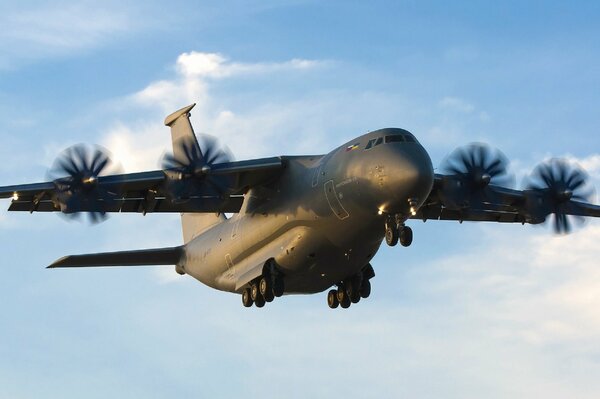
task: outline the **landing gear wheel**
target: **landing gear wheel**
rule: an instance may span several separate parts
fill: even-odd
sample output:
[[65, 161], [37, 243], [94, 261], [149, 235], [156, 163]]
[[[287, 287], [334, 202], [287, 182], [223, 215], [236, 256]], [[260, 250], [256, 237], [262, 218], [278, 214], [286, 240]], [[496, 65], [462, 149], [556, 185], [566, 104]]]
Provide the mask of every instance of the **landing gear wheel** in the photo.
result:
[[258, 297], [260, 297], [260, 293], [258, 285], [255, 281], [251, 285], [250, 289], [251, 293], [251, 299], [256, 302]]
[[261, 295], [265, 296], [268, 292], [272, 291], [272, 283], [270, 278], [266, 277], [262, 277], [259, 282], [259, 288]]
[[266, 302], [272, 302], [274, 298], [274, 296], [272, 286], [272, 281], [270, 277], [262, 277], [260, 280], [259, 285], [259, 289], [260, 293], [264, 298]]
[[344, 300], [340, 302], [340, 306], [345, 309], [349, 308], [351, 304], [351, 302], [350, 298], [346, 295], [344, 295]]
[[337, 291], [336, 290], [336, 295], [337, 299], [340, 304], [343, 302], [345, 297], [347, 297], [346, 291], [344, 285], [339, 285]]
[[275, 297], [280, 297], [283, 295], [284, 291], [284, 281], [282, 277], [276, 277], [273, 286], [273, 293]]
[[254, 303], [255, 302], [256, 307], [261, 308], [265, 305], [265, 299], [259, 292], [259, 296], [255, 299]]
[[244, 307], [250, 307], [253, 305], [254, 301], [253, 301], [251, 296], [251, 292], [250, 288], [247, 288], [243, 290], [242, 295], [242, 302]]
[[274, 295], [272, 291], [268, 291], [263, 297], [265, 300], [265, 301], [270, 303], [271, 302], [274, 300]]
[[387, 223], [386, 225], [385, 234], [385, 238], [386, 242], [389, 246], [393, 246], [397, 245], [398, 241], [399, 235], [397, 227], [393, 224], [391, 223]]
[[369, 297], [371, 292], [371, 285], [370, 281], [365, 279], [362, 284], [360, 291], [360, 296], [365, 299]]
[[400, 231], [400, 235], [399, 239], [402, 246], [406, 247], [410, 246], [413, 240], [413, 233], [411, 228], [407, 226], [404, 226]]
[[347, 296], [353, 304], [354, 303], [358, 303], [360, 300], [360, 281], [356, 279], [352, 279], [351, 281], [346, 284], [346, 292]]
[[328, 293], [327, 297], [327, 301], [328, 305], [331, 309], [334, 309], [338, 307], [339, 306], [339, 302], [337, 296], [337, 291], [335, 290], [330, 290]]
[[340, 285], [336, 293], [336, 297], [338, 301], [342, 308], [347, 308], [350, 306], [351, 302], [350, 298], [347, 293], [344, 285]]

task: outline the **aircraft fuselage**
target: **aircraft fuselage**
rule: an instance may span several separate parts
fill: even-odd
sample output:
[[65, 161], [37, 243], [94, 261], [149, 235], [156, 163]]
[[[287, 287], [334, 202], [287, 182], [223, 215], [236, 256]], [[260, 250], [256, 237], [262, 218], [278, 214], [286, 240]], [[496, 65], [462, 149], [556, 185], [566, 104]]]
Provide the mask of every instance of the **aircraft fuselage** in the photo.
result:
[[217, 289], [232, 292], [241, 292], [247, 279], [253, 277], [268, 259], [273, 259], [279, 272], [285, 277], [285, 293], [314, 293], [323, 291], [342, 280], [357, 273], [367, 265], [379, 249], [385, 234], [384, 224], [388, 215], [403, 215], [407, 218], [423, 204], [433, 186], [433, 168], [428, 154], [409, 132], [399, 129], [382, 129], [359, 137], [335, 149], [327, 155], [284, 157], [286, 167], [281, 176], [268, 187], [250, 191], [246, 194], [243, 207], [239, 213], [199, 235], [186, 245], [184, 260], [180, 266], [185, 272], [207, 285]]

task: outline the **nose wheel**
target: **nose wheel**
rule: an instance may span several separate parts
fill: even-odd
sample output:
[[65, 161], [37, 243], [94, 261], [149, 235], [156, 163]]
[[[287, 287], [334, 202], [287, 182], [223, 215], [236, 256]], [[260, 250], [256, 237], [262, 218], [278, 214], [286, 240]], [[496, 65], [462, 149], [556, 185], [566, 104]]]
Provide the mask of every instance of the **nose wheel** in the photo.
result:
[[390, 218], [386, 221], [385, 230], [385, 237], [386, 243], [390, 246], [395, 246], [399, 241], [402, 246], [406, 247], [410, 246], [413, 240], [413, 233], [411, 228], [404, 225], [404, 222], [398, 222]]
[[406, 247], [410, 246], [413, 240], [413, 233], [411, 228], [407, 226], [402, 226], [402, 227], [399, 234], [399, 240], [402, 246]]

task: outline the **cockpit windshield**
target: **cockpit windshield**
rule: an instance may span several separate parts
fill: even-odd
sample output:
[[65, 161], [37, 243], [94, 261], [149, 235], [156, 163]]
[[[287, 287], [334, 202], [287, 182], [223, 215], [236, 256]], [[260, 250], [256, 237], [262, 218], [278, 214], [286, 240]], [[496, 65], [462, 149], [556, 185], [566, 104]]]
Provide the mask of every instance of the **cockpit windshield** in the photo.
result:
[[385, 136], [385, 142], [386, 144], [390, 143], [407, 142], [415, 143], [417, 141], [416, 140], [412, 134], [408, 133], [402, 133], [404, 134], [399, 134], [389, 135]]

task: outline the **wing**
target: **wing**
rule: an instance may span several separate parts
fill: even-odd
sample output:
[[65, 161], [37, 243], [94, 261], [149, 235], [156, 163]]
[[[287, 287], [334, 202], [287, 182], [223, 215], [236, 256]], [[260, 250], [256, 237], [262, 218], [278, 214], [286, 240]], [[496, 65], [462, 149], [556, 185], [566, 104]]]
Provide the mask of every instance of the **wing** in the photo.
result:
[[550, 214], [581, 217], [600, 217], [600, 206], [576, 200], [571, 192], [562, 197], [549, 187], [540, 189], [516, 190], [490, 184], [485, 186], [474, 192], [470, 191], [461, 176], [436, 174], [432, 190], [424, 204], [416, 214], [411, 219], [433, 220], [482, 221], [512, 223], [527, 223], [536, 224], [544, 222]]
[[[243, 202], [243, 195], [249, 188], [268, 184], [276, 179], [284, 167], [283, 157], [274, 157], [216, 164], [202, 176], [183, 179], [174, 171], [161, 170], [127, 174], [100, 176], [83, 194], [72, 188], [73, 177], [69, 177], [49, 182], [0, 187], [0, 198], [13, 198], [8, 211], [49, 212], [136, 212], [140, 213], [157, 212], [238, 212]], [[227, 180], [227, 190], [217, 194], [201, 182], [208, 175], [219, 176]], [[194, 189], [184, 198], [172, 198], [172, 186], [181, 184], [188, 185]], [[73, 198], [79, 195], [75, 206]]]

